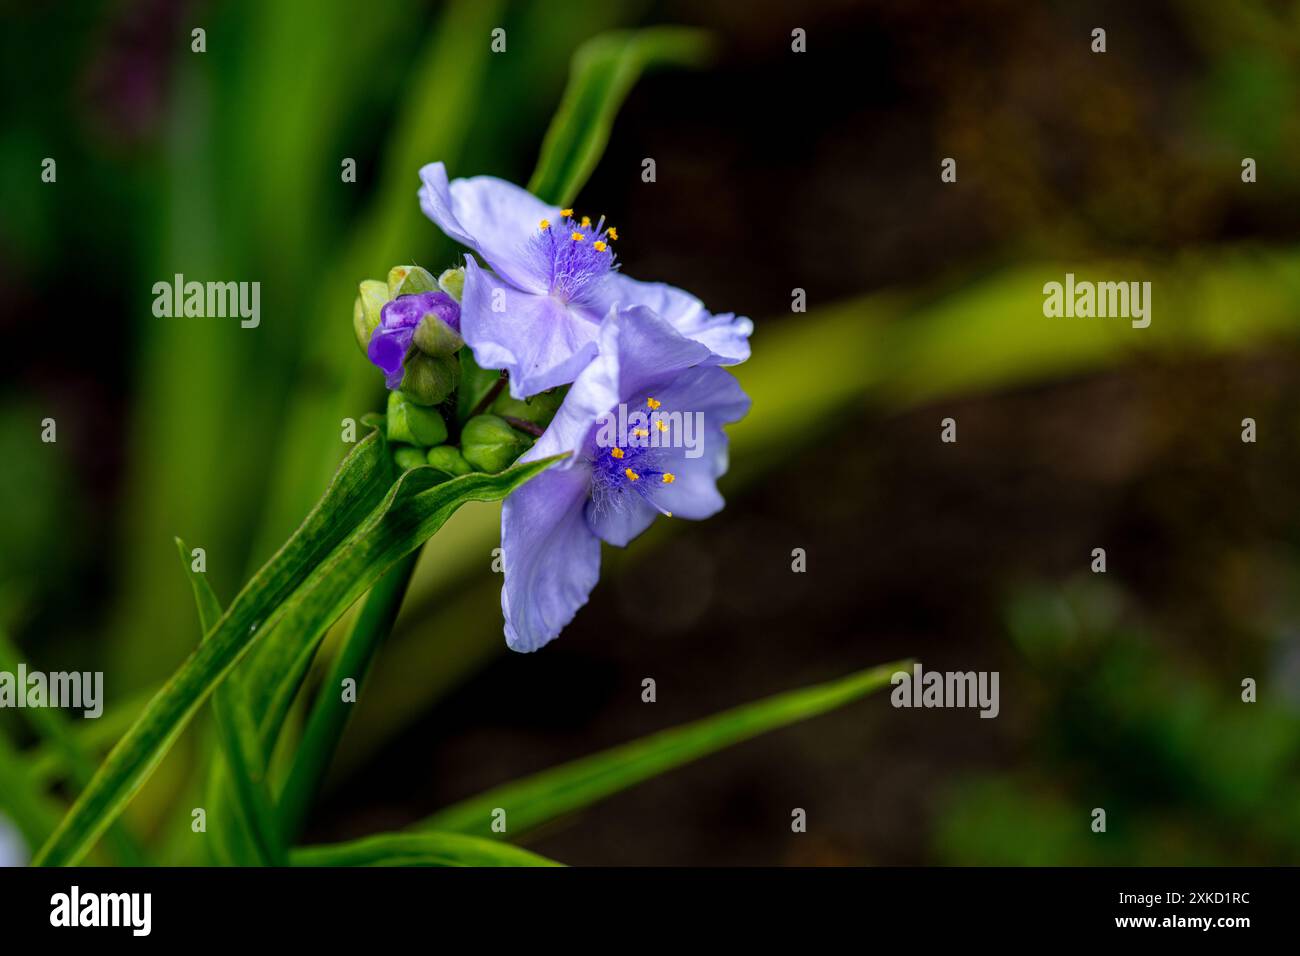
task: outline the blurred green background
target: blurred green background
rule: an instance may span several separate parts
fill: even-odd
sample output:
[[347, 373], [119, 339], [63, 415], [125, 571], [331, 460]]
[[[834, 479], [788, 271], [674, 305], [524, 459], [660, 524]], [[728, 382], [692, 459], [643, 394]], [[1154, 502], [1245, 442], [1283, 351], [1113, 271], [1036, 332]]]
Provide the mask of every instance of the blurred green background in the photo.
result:
[[[528, 841], [537, 851], [572, 864], [1300, 863], [1300, 518], [1295, 491], [1300, 423], [1300, 13], [1291, 3], [1047, 3], [758, 3], [141, 2], [4, 5], [0, 146], [0, 622], [31, 667], [105, 670], [107, 715], [73, 731], [102, 748], [199, 638], [171, 536], [205, 547], [212, 584], [225, 601], [301, 520], [341, 457], [340, 421], [380, 406], [382, 384], [351, 341], [354, 285], [403, 261], [442, 269], [457, 253], [418, 211], [418, 166], [442, 158], [452, 173], [527, 180], [577, 46], [608, 28], [680, 23], [712, 32], [716, 54], [702, 70], [653, 72], [633, 88], [579, 207], [617, 223], [625, 271], [692, 289], [712, 308], [755, 317], [754, 360], [737, 371], [756, 404], [734, 434], [727, 511], [704, 526], [662, 523], [627, 553], [607, 552], [607, 575], [572, 627], [541, 655], [508, 655], [500, 633], [494, 507], [462, 511], [427, 550], [393, 636], [382, 650], [307, 836], [334, 840], [402, 826], [498, 782], [778, 690], [912, 654], [932, 669], [1001, 671], [1001, 715], [891, 709], [886, 695], [741, 746], [612, 798]], [[201, 780], [206, 714], [132, 804], [125, 822], [162, 859], [182, 860]], [[1041, 285], [1064, 274], [1153, 282], [1153, 323], [1043, 319]], [[151, 286], [174, 275], [262, 283], [262, 326], [242, 331], [234, 320], [154, 318]], [[0, 771], [51, 785], [48, 806], [0, 789], [0, 812], [19, 822], [56, 815], [66, 787], [21, 719], [1, 713]], [[958, 444], [939, 443], [939, 419], [958, 419]], [[1088, 573], [1091, 548], [1107, 548], [1108, 574]], [[790, 833], [790, 808], [808, 809], [809, 833]], [[42, 418], [58, 420], [58, 444], [38, 441]], [[1107, 808], [1108, 833], [1089, 831], [1091, 808]], [[958, 183], [938, 181], [945, 156], [958, 159]], [[640, 703], [642, 678], [657, 679], [658, 704]], [[1259, 703], [1240, 702], [1242, 678], [1258, 681]], [[490, 53], [489, 32], [506, 28], [507, 53]], [[790, 52], [792, 28], [808, 31], [808, 53]], [[1089, 52], [1095, 26], [1107, 29], [1108, 53]], [[1258, 183], [1241, 182], [1241, 158], [1257, 160]], [[39, 181], [44, 157], [57, 159], [57, 183]], [[795, 547], [807, 549], [808, 573], [790, 573]], [[1239, 441], [1246, 416], [1258, 421], [1258, 443]], [[792, 289], [807, 290], [808, 313], [791, 313]], [[357, 183], [339, 181], [344, 158], [357, 160]], [[206, 29], [207, 53], [190, 52], [193, 28]], [[656, 159], [657, 183], [641, 182], [642, 158]]]

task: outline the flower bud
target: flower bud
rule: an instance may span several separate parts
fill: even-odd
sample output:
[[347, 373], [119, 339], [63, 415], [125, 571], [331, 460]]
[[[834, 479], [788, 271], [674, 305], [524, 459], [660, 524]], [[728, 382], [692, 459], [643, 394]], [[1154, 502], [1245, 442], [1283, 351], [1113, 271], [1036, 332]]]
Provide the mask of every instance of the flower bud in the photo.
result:
[[464, 276], [464, 268], [455, 268], [445, 270], [438, 278], [437, 282], [440, 289], [449, 295], [459, 303], [463, 298]]
[[354, 304], [354, 331], [359, 345], [363, 352], [367, 351], [370, 340], [375, 329], [380, 325], [382, 309], [389, 299], [387, 283], [377, 280], [365, 280], [359, 284], [359, 294]]
[[427, 463], [450, 477], [457, 477], [471, 473], [473, 469], [456, 448], [449, 445], [442, 445], [429, 449], [426, 458]]
[[388, 441], [424, 447], [439, 445], [447, 439], [447, 427], [441, 415], [435, 408], [421, 406], [413, 402], [403, 392], [389, 392], [386, 422]]
[[421, 267], [412, 265], [393, 266], [388, 275], [387, 287], [390, 298], [424, 292], [437, 291], [437, 286], [433, 277], [429, 272]]
[[405, 471], [425, 464], [425, 458], [420, 449], [407, 446], [398, 446], [393, 453], [394, 461], [400, 470]]
[[405, 361], [399, 389], [408, 399], [418, 405], [431, 406], [441, 403], [455, 390], [459, 375], [459, 365], [454, 356], [436, 357], [426, 355], [417, 349], [411, 352]]
[[532, 439], [511, 427], [505, 420], [494, 415], [485, 414], [471, 418], [466, 422], [461, 434], [462, 454], [465, 460], [477, 470], [495, 474], [512, 464], [532, 445]]
[[508, 392], [503, 390], [488, 410], [493, 414], [503, 417], [509, 417], [531, 422], [545, 428], [553, 419], [567, 392], [567, 387], [548, 390], [523, 400], [513, 398]]
[[413, 341], [416, 347], [427, 355], [435, 357], [452, 356], [463, 347], [464, 341], [459, 332], [444, 320], [436, 310], [424, 313], [414, 332]]

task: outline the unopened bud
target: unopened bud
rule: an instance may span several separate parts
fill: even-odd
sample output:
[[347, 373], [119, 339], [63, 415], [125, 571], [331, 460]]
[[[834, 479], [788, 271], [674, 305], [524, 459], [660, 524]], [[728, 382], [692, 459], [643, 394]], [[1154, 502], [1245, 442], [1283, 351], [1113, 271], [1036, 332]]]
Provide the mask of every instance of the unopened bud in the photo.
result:
[[[421, 352], [434, 357], [452, 356], [463, 347], [464, 341], [458, 331], [441, 317], [438, 311], [432, 310], [424, 314], [414, 333], [413, 342]], [[453, 310], [455, 304], [449, 304]]]
[[489, 412], [502, 417], [518, 419], [536, 424], [544, 429], [551, 422], [568, 391], [567, 387], [561, 387], [537, 394], [522, 400], [513, 398], [507, 391], [503, 390], [490, 407]]
[[404, 445], [396, 448], [393, 454], [394, 461], [401, 470], [405, 471], [426, 464], [424, 455], [420, 449]]
[[418, 350], [413, 350], [405, 360], [400, 391], [417, 405], [434, 406], [444, 401], [456, 389], [459, 373], [459, 365], [454, 357], [434, 357], [426, 355]]
[[389, 441], [424, 447], [437, 446], [446, 440], [448, 435], [446, 425], [441, 415], [436, 409], [415, 404], [404, 392], [389, 392], [386, 421], [387, 436]]
[[390, 298], [424, 292], [437, 291], [437, 285], [431, 273], [421, 267], [412, 265], [393, 266], [388, 275], [387, 287]]
[[447, 269], [439, 276], [437, 282], [439, 287], [459, 303], [463, 299], [464, 273], [464, 268]]
[[354, 331], [359, 345], [363, 352], [367, 351], [373, 332], [381, 323], [382, 309], [389, 299], [387, 283], [377, 280], [365, 280], [359, 284], [359, 293], [354, 304]]
[[477, 470], [495, 474], [512, 464], [532, 445], [532, 440], [526, 435], [514, 429], [503, 419], [494, 415], [486, 414], [473, 417], [466, 422], [461, 434], [462, 454], [466, 461]]
[[429, 450], [426, 457], [426, 463], [450, 477], [457, 477], [471, 473], [473, 469], [464, 458], [458, 449], [449, 445], [440, 445]]

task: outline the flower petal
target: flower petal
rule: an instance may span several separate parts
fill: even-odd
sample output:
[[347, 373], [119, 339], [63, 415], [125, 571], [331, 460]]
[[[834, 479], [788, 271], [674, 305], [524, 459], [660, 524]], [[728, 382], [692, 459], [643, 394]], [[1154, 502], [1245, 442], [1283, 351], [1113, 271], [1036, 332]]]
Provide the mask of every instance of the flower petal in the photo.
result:
[[415, 329], [411, 327], [399, 327], [388, 329], [381, 326], [375, 329], [368, 344], [367, 353], [369, 360], [384, 372], [386, 387], [391, 390], [399, 388], [404, 376], [404, 358], [411, 345]]
[[[522, 292], [477, 266], [471, 257], [467, 256], [461, 314], [462, 333], [480, 367], [509, 371], [511, 396], [521, 400], [550, 388], [571, 383], [589, 363], [596, 352], [597, 324], [550, 296]], [[503, 312], [493, 311], [494, 299], [504, 304]]]
[[638, 281], [618, 272], [606, 278], [602, 291], [602, 306], [624, 308], [635, 306], [644, 306], [654, 311], [685, 336], [708, 347], [713, 355], [705, 364], [733, 365], [746, 361], [750, 355], [749, 337], [753, 330], [752, 320], [729, 313], [716, 315], [707, 311], [697, 297], [685, 291], [664, 283]]
[[558, 219], [558, 207], [548, 205], [522, 188], [496, 177], [481, 176], [449, 182], [444, 164], [436, 161], [420, 169], [422, 184], [419, 195], [422, 210], [445, 234], [474, 251], [486, 261], [496, 273], [518, 288], [538, 293], [548, 292], [551, 277], [545, 268], [547, 264], [529, 250], [529, 241], [543, 218]]
[[507, 645], [515, 651], [533, 652], [555, 638], [587, 601], [599, 578], [600, 542], [588, 527], [582, 513], [589, 489], [590, 474], [582, 468], [552, 469], [530, 480], [505, 499], [502, 514], [502, 542], [505, 578], [501, 595]]
[[586, 520], [593, 533], [606, 543], [619, 547], [624, 547], [647, 529], [660, 514], [652, 505], [633, 491], [629, 490], [615, 498], [606, 498], [598, 507], [595, 501], [588, 501], [586, 508]]

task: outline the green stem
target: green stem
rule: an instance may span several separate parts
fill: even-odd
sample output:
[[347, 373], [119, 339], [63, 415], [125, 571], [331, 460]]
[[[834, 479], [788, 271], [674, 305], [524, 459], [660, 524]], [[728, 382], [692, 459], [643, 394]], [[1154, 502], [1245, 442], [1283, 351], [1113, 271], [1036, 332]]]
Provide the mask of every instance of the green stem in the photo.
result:
[[334, 660], [315, 700], [278, 803], [280, 833], [284, 845], [290, 845], [298, 839], [316, 795], [320, 789], [346, 725], [352, 704], [341, 700], [340, 688], [344, 679], [353, 678], [359, 691], [380, 642], [387, 636], [398, 614], [421, 550], [417, 549], [402, 560], [374, 585]]
[[470, 413], [469, 417], [471, 418], [485, 413], [502, 391], [508, 380], [507, 374], [503, 371], [487, 392]]

